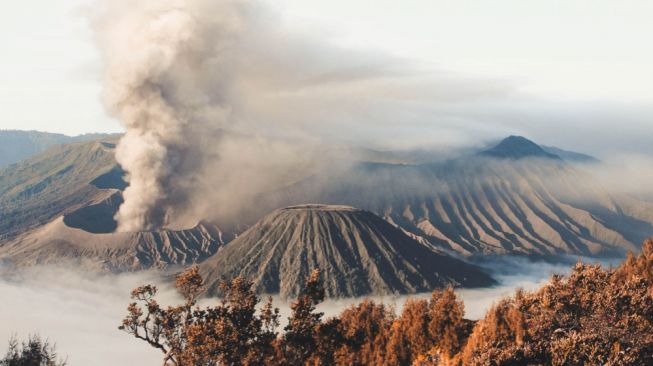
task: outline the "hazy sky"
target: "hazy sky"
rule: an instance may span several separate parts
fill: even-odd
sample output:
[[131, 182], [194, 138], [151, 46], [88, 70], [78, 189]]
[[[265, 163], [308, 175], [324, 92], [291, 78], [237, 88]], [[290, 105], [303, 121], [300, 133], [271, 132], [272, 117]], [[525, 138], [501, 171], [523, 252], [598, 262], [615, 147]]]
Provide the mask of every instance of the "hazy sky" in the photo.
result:
[[[409, 61], [425, 73], [434, 72], [471, 83], [479, 82], [509, 85], [509, 91], [481, 103], [447, 108], [447, 115], [467, 121], [459, 128], [495, 137], [507, 133], [523, 133], [545, 143], [566, 146], [580, 144], [581, 149], [593, 152], [593, 145], [605, 145], [614, 140], [636, 152], [646, 152], [648, 136], [653, 136], [653, 67], [653, 48], [649, 45], [653, 30], [653, 2], [646, 0], [609, 1], [605, 0], [460, 1], [422, 0], [277, 0], [272, 3], [286, 23], [300, 31], [317, 33], [326, 41], [357, 50], [362, 49]], [[120, 124], [106, 116], [100, 99], [102, 65], [82, 9], [94, 5], [92, 0], [25, 0], [6, 4], [0, 14], [0, 31], [2, 66], [0, 70], [0, 129], [34, 129], [72, 134], [121, 130]], [[417, 130], [421, 139], [428, 139], [429, 134], [458, 128], [434, 113], [433, 118], [390, 133], [409, 136]]]

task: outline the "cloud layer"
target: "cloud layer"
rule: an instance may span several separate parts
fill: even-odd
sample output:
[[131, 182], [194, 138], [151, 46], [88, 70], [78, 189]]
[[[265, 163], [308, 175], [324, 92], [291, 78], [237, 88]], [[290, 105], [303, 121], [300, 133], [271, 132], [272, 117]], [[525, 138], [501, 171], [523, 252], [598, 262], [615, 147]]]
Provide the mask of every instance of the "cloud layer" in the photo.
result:
[[[156, 273], [123, 274], [119, 275], [92, 275], [58, 267], [34, 267], [12, 278], [0, 279], [0, 325], [0, 354], [4, 354], [7, 340], [14, 334], [22, 338], [37, 333], [55, 343], [60, 356], [68, 356], [69, 366], [94, 365], [102, 366], [139, 364], [144, 365], [160, 363], [161, 355], [158, 351], [116, 329], [125, 314], [131, 289], [146, 283], [156, 284], [159, 289], [158, 301], [165, 306], [180, 303], [180, 298], [170, 286]], [[489, 289], [459, 290], [459, 294], [466, 304], [466, 317], [473, 319], [479, 319], [491, 304], [503, 297], [509, 295], [518, 287], [533, 289], [542, 284], [552, 272], [567, 273], [569, 266], [548, 264], [517, 259], [504, 259], [501, 263], [487, 264], [496, 269], [512, 268], [511, 272], [499, 271], [500, 286]], [[328, 316], [335, 316], [346, 307], [360, 302], [362, 298], [327, 300], [317, 308]], [[394, 306], [400, 311], [408, 296], [395, 297], [387, 296], [372, 298]], [[282, 323], [290, 313], [289, 304], [283, 303], [278, 298], [273, 301], [281, 309]], [[201, 305], [214, 304], [218, 299], [203, 299]], [[426, 297], [430, 294], [419, 294], [410, 297]]]

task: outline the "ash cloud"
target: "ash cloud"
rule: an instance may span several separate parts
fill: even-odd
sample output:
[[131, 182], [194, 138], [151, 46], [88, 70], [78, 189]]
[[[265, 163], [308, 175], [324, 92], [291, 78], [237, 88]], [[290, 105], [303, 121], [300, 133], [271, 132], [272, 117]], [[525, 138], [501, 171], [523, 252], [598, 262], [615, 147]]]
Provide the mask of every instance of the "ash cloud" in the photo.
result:
[[[252, 198], [247, 194], [275, 181], [275, 177], [290, 176], [297, 165], [310, 158], [312, 153], [310, 145], [285, 141], [283, 126], [267, 127], [268, 117], [250, 115], [255, 110], [248, 103], [256, 104], [289, 87], [309, 87], [313, 83], [333, 83], [344, 77], [335, 70], [331, 75], [302, 69], [302, 42], [287, 46], [289, 37], [280, 36], [262, 5], [253, 1], [159, 0], [138, 2], [120, 1], [105, 2], [94, 23], [106, 64], [105, 99], [109, 110], [122, 121], [127, 131], [117, 147], [116, 159], [128, 173], [129, 186], [124, 193], [125, 201], [116, 216], [120, 231], [153, 230], [168, 226], [193, 224], [202, 210], [217, 210], [204, 205], [208, 201], [218, 206], [218, 211], [229, 211], [232, 203]], [[269, 87], [280, 82], [287, 83], [286, 87]], [[268, 136], [270, 132], [278, 132], [274, 139]]]
[[246, 26], [247, 8], [229, 5], [223, 2], [166, 0], [134, 2], [122, 1], [105, 2], [95, 24], [106, 62], [105, 100], [110, 111], [122, 121], [127, 131], [117, 147], [116, 159], [128, 173], [129, 186], [124, 193], [125, 201], [116, 216], [121, 231], [134, 231], [160, 228], [169, 222], [170, 208], [186, 204], [199, 182], [198, 172], [203, 168], [207, 143], [206, 136], [215, 137], [233, 122], [234, 104], [230, 100], [234, 86], [232, 78], [234, 65], [233, 46], [242, 35], [242, 28]]
[[333, 45], [309, 31], [292, 30], [263, 2], [245, 0], [223, 1], [197, 0], [151, 0], [135, 2], [121, 0], [101, 2], [93, 12], [92, 23], [105, 65], [104, 99], [110, 113], [121, 121], [127, 131], [117, 147], [117, 160], [127, 172], [129, 186], [124, 193], [125, 201], [116, 216], [120, 231], [136, 231], [188, 225], [208, 216], [232, 215], [261, 192], [325, 169], [326, 145], [353, 140], [375, 139], [375, 129], [385, 130], [389, 113], [399, 118], [397, 105], [413, 105], [419, 111], [425, 103], [454, 103], [504, 95], [512, 86], [498, 82], [479, 83], [432, 73], [426, 76], [407, 61], [376, 53], [347, 50]]
[[[273, 10], [273, 3], [249, 0], [149, 0], [136, 2], [101, 0], [90, 15], [105, 65], [104, 98], [109, 112], [121, 121], [127, 132], [117, 148], [117, 159], [128, 173], [129, 186], [124, 193], [125, 200], [116, 217], [120, 231], [156, 230], [163, 227], [178, 228], [191, 226], [202, 220], [237, 221], [261, 196], [312, 175], [341, 168], [353, 156], [342, 156], [342, 146], [397, 150], [424, 149], [441, 156], [448, 151], [517, 133], [544, 144], [597, 155], [601, 160], [622, 150], [651, 155], [644, 133], [651, 130], [645, 119], [651, 107], [546, 100], [522, 93], [519, 81], [463, 75], [372, 50], [353, 50], [336, 45], [322, 32], [294, 27]], [[613, 130], [621, 120], [632, 128]]]

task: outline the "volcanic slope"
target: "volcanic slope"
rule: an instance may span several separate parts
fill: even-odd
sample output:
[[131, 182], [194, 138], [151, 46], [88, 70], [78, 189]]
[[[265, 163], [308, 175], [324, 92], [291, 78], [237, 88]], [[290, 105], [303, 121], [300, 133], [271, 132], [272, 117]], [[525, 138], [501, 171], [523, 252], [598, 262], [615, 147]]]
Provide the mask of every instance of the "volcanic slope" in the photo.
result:
[[125, 186], [122, 176], [122, 172], [115, 162], [114, 155], [116, 138], [55, 146], [40, 154], [0, 170], [0, 242], [21, 233], [44, 224], [63, 214], [69, 213], [81, 207], [101, 201], [106, 199]]
[[341, 173], [316, 176], [291, 186], [277, 195], [281, 199], [271, 205], [278, 207], [307, 202], [350, 205], [371, 211], [420, 238], [445, 250], [467, 255], [488, 254], [520, 254], [538, 256], [576, 255], [593, 256], [623, 255], [627, 250], [638, 251], [643, 240], [653, 234], [653, 204], [609, 192], [583, 167], [546, 152], [529, 140], [513, 137], [487, 152], [434, 164], [407, 165], [395, 164], [361, 163]]
[[285, 297], [296, 296], [302, 287], [305, 279], [313, 269], [320, 269], [327, 296], [332, 297], [413, 293], [422, 292], [449, 285], [471, 287], [492, 285], [494, 281], [477, 267], [444, 254], [438, 253], [414, 240], [381, 218], [370, 212], [346, 206], [312, 205], [301, 205], [276, 210], [262, 219], [248, 230], [221, 249], [216, 254], [200, 265], [211, 293], [219, 293], [219, 283], [223, 280], [241, 276], [253, 281], [258, 292], [276, 294]]
[[37, 265], [70, 265], [94, 272], [118, 272], [135, 271], [153, 268], [163, 269], [172, 266], [193, 264], [205, 259], [217, 251], [222, 244], [219, 230], [214, 226], [200, 223], [196, 227], [184, 230], [164, 230], [149, 232], [130, 232], [92, 233], [79, 228], [71, 227], [65, 223], [65, 217], [59, 217], [51, 222], [27, 233], [0, 247], [0, 261], [12, 268], [22, 268]]

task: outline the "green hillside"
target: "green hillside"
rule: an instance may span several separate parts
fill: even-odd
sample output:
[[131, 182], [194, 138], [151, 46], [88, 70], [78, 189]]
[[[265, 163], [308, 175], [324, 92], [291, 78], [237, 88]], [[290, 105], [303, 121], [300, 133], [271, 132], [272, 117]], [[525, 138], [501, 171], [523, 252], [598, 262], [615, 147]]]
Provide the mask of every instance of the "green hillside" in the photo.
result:
[[121, 188], [121, 172], [114, 159], [114, 153], [117, 136], [106, 139], [53, 146], [42, 153], [16, 164], [0, 169], [0, 240], [25, 230], [45, 223], [59, 215], [69, 212], [83, 205], [100, 200], [112, 192], [102, 188]]

